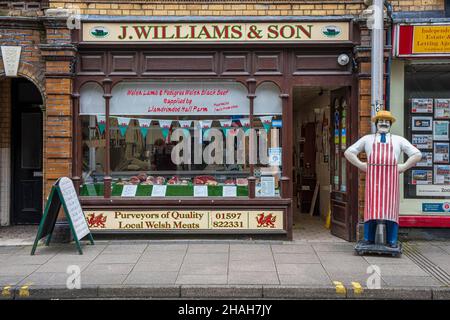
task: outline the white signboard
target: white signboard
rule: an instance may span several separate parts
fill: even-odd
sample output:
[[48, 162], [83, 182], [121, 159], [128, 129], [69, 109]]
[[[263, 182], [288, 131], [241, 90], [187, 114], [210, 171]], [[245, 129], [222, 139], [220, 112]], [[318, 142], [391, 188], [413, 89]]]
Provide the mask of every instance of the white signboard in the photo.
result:
[[122, 191], [121, 196], [124, 197], [135, 197], [137, 189], [137, 185], [124, 185]]
[[16, 77], [17, 75], [20, 58], [21, 52], [21, 46], [1, 46], [2, 58], [4, 66], [5, 74], [8, 77]]
[[442, 185], [417, 185], [416, 190], [416, 195], [419, 196], [425, 196], [444, 197], [450, 197], [450, 186]]
[[87, 223], [76, 192], [73, 184], [72, 180], [66, 177], [62, 177], [59, 181], [58, 185], [65, 203], [66, 204], [66, 208], [69, 214], [76, 234], [79, 240], [81, 239], [90, 233]]
[[207, 186], [194, 186], [194, 197], [208, 197], [208, 190]]
[[166, 185], [153, 185], [151, 196], [154, 197], [165, 197], [166, 193], [167, 187]]
[[122, 82], [113, 87], [110, 109], [111, 115], [147, 115], [172, 116], [194, 115], [198, 116], [205, 115], [249, 115], [249, 100], [247, 97], [247, 90], [242, 84], [234, 82], [175, 82]]
[[223, 186], [223, 197], [236, 197], [237, 195], [237, 187], [235, 186], [225, 186], [227, 185]]

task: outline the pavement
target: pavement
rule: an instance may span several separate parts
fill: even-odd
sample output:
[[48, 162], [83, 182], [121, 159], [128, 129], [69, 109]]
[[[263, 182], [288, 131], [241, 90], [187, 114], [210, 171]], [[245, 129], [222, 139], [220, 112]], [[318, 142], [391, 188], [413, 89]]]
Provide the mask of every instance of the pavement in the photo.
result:
[[136, 240], [96, 239], [94, 246], [83, 240], [83, 255], [79, 255], [74, 244], [40, 244], [34, 256], [30, 255], [34, 228], [29, 228], [28, 232], [0, 227], [0, 299], [114, 299], [118, 298], [137, 299], [145, 298], [164, 299], [195, 299], [199, 298], [220, 299], [224, 298], [281, 299], [450, 299], [450, 241], [404, 241], [404, 254], [399, 258], [380, 256], [359, 256], [354, 253], [354, 243], [349, 243], [330, 235], [320, 222], [307, 228], [310, 232], [316, 228], [317, 232], [304, 235], [297, 224], [294, 241], [236, 240]]
[[[440, 270], [441, 274], [428, 270], [430, 265], [423, 266], [413, 254], [410, 258], [406, 253], [400, 258], [354, 255], [352, 243], [239, 241], [123, 241], [105, 240], [89, 246], [86, 241], [83, 246], [84, 255], [78, 254], [73, 244], [53, 244], [47, 247], [43, 243], [39, 246], [36, 255], [30, 256], [31, 246], [0, 246], [0, 283], [3, 299], [28, 298], [106, 298], [110, 297], [131, 298], [141, 297], [164, 298], [224, 298], [372, 298], [431, 299], [450, 298], [450, 284], [442, 280], [450, 271], [450, 242], [416, 242], [407, 244], [408, 248], [414, 248], [414, 252]], [[68, 289], [66, 285], [69, 278], [79, 271], [81, 289]], [[380, 289], [368, 289], [368, 283], [374, 283], [374, 274], [379, 279]]]

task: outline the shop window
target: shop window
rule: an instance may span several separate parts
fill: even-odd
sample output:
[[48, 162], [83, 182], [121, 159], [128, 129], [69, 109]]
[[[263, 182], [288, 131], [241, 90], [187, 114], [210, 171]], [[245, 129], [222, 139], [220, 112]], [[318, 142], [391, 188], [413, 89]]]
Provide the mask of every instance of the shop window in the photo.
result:
[[[282, 150], [281, 146], [282, 110], [282, 103], [279, 89], [273, 82], [263, 82], [256, 90], [256, 96], [254, 104], [254, 117], [253, 126], [259, 134], [258, 147], [264, 150], [262, 153], [258, 148], [258, 165], [255, 166], [254, 173], [256, 180], [256, 185], [255, 196], [280, 196], [280, 180], [282, 172]], [[267, 157], [263, 160], [261, 157]]]
[[449, 140], [450, 110], [450, 65], [444, 64], [429, 64], [425, 65], [411, 65], [405, 67], [405, 124], [406, 138], [422, 152], [422, 160], [404, 175], [404, 198], [450, 198], [450, 193], [448, 189], [450, 181]]
[[105, 169], [105, 113], [105, 105], [103, 95], [104, 93], [102, 88], [99, 84], [89, 82], [80, 89], [80, 103], [81, 137], [82, 141], [81, 145], [82, 159], [82, 171], [83, 191], [84, 195], [95, 196], [103, 196], [103, 180]]
[[[109, 125], [110, 129], [110, 169], [113, 182], [112, 196], [124, 195], [124, 190], [133, 188], [125, 186], [137, 186], [134, 190], [136, 196], [150, 196], [157, 189], [166, 196], [195, 196], [197, 192], [203, 192], [203, 196], [248, 196], [248, 177], [252, 174], [251, 170], [261, 172], [261, 167], [271, 167], [268, 163], [270, 156], [281, 155], [281, 150], [274, 139], [280, 139], [279, 134], [272, 133], [270, 129], [281, 124], [281, 102], [275, 101], [275, 97], [280, 100], [278, 92], [274, 92], [272, 86], [265, 86], [256, 93], [261, 95], [260, 101], [268, 101], [271, 107], [265, 105], [255, 109], [254, 121], [250, 124], [250, 105], [247, 89], [242, 84], [234, 82], [181, 82], [125, 82], [115, 85], [111, 93]], [[105, 125], [103, 91], [93, 84], [87, 84], [81, 92], [81, 112], [84, 144], [97, 140], [94, 151], [83, 152], [83, 173], [85, 177], [82, 195], [91, 195], [87, 188], [90, 182], [97, 186], [102, 179], [104, 170], [104, 162], [99, 160], [100, 153], [104, 151], [104, 123]], [[277, 170], [272, 192], [262, 190], [261, 194], [275, 196], [278, 192], [279, 169]], [[256, 158], [251, 157], [250, 136], [254, 134], [256, 138]], [[262, 179], [263, 187], [270, 188], [268, 179]], [[262, 111], [256, 116], [256, 110]]]

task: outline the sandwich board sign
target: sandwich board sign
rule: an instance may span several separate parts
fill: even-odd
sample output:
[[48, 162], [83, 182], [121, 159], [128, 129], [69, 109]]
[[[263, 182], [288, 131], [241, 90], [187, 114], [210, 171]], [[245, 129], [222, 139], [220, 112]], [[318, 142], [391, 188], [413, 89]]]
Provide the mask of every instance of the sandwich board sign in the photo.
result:
[[86, 236], [88, 236], [91, 244], [95, 244], [91, 234], [79, 201], [78, 197], [71, 179], [67, 177], [60, 177], [52, 187], [45, 209], [31, 253], [31, 255], [34, 255], [38, 242], [43, 238], [47, 236], [46, 243], [47, 247], [50, 243], [51, 238], [61, 205], [63, 206], [64, 212], [77, 247], [79, 254], [82, 254], [80, 240]]

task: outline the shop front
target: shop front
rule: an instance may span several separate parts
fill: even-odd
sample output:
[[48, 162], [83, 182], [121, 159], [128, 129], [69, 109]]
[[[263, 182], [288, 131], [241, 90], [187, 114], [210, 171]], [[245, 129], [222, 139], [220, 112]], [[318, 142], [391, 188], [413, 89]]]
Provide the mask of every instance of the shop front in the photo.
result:
[[450, 40], [450, 26], [447, 21], [440, 21], [432, 24], [417, 21], [406, 23], [398, 23], [395, 29], [395, 57], [392, 75], [392, 112], [404, 123], [397, 126], [398, 133], [403, 135], [422, 151], [423, 159], [404, 176], [401, 205], [400, 220], [400, 227], [423, 227], [446, 228], [450, 227], [450, 175], [449, 142], [450, 104]]
[[245, 234], [292, 239], [293, 213], [293, 158], [294, 142], [293, 91], [299, 87], [316, 87], [332, 88], [333, 107], [338, 113], [347, 108], [344, 122], [338, 122], [337, 135], [330, 135], [330, 148], [333, 152], [333, 180], [337, 185], [332, 196], [333, 225], [337, 235], [350, 240], [354, 236], [357, 200], [357, 179], [351, 180], [351, 171], [342, 157], [342, 141], [356, 140], [358, 120], [350, 116], [357, 113], [357, 78], [351, 61], [358, 33], [351, 19], [342, 18], [306, 20], [240, 20], [142, 21], [104, 19], [83, 21], [81, 30], [73, 32], [73, 41], [78, 50], [73, 92], [73, 178], [91, 230], [98, 233]]

